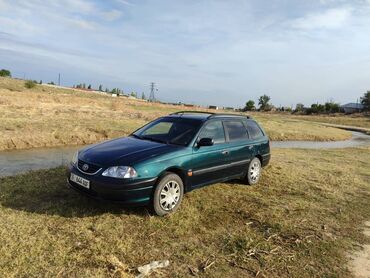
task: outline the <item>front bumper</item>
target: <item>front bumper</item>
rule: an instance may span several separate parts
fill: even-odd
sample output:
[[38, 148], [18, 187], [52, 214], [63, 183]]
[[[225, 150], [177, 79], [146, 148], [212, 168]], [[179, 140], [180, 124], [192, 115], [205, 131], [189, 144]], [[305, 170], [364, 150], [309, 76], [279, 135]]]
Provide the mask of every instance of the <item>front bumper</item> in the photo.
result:
[[[128, 180], [114, 179], [115, 178], [104, 177], [99, 173], [95, 175], [87, 175], [81, 172], [70, 164], [67, 171], [67, 181], [69, 186], [75, 190], [94, 199], [112, 201], [130, 205], [147, 205], [150, 201], [157, 178]], [[90, 181], [90, 188], [87, 189], [70, 180], [71, 172], [81, 177]]]

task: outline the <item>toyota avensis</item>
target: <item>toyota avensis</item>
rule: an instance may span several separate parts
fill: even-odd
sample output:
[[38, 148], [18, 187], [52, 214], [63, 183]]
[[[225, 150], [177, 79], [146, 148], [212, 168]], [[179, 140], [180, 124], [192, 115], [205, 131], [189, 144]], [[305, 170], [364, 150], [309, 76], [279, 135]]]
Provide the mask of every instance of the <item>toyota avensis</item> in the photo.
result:
[[218, 114], [184, 111], [165, 116], [153, 121], [124, 138], [120, 138], [85, 147], [74, 155], [68, 173], [68, 182], [71, 187], [94, 198], [116, 201], [133, 205], [150, 205], [157, 215], [165, 215], [176, 210], [179, 206], [185, 193], [197, 188], [210, 184], [235, 179], [241, 179], [250, 185], [255, 184], [259, 181], [262, 167], [268, 164], [270, 157], [269, 139], [264, 131], [254, 120], [247, 116], [227, 114]]

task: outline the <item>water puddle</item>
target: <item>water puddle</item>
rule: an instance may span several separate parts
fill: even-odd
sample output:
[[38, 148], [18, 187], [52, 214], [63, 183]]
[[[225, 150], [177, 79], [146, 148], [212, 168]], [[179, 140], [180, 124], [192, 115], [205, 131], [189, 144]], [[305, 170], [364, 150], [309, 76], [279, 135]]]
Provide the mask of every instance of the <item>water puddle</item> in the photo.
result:
[[348, 140], [340, 141], [275, 141], [271, 142], [271, 148], [292, 148], [313, 149], [320, 149], [343, 148], [348, 148], [366, 145], [370, 144], [370, 136], [359, 132], [352, 132], [352, 138]]
[[[67, 165], [69, 162], [74, 152], [83, 146], [67, 146], [69, 147], [47, 148], [41, 148], [26, 150], [20, 150], [0, 152], [0, 176], [10, 176], [26, 172], [32, 170], [54, 168], [63, 165]], [[334, 148], [346, 148], [360, 146], [370, 144], [370, 136], [357, 132], [352, 132], [352, 139], [344, 141], [323, 142], [301, 141], [275, 141], [271, 143], [272, 148], [307, 148], [311, 149]]]
[[49, 148], [40, 148], [25, 150], [20, 150], [8, 151], [0, 152], [0, 176], [10, 176], [26, 172], [32, 170], [46, 169], [53, 168], [64, 165], [67, 165], [71, 159], [75, 151], [81, 148], [81, 146]]

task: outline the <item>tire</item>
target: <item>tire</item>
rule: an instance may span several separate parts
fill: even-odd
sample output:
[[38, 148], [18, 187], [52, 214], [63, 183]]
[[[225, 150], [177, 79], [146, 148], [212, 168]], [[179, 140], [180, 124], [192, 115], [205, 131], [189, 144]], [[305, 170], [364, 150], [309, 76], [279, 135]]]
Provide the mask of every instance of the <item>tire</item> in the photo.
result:
[[256, 157], [254, 157], [251, 161], [248, 166], [248, 171], [245, 177], [245, 182], [249, 185], [254, 185], [258, 183], [261, 176], [262, 168], [260, 159]]
[[173, 173], [166, 173], [159, 181], [155, 189], [153, 197], [153, 204], [152, 202], [154, 213], [159, 216], [163, 216], [172, 213], [176, 211], [180, 205], [183, 197], [184, 192], [184, 188], [182, 180], [179, 176]]

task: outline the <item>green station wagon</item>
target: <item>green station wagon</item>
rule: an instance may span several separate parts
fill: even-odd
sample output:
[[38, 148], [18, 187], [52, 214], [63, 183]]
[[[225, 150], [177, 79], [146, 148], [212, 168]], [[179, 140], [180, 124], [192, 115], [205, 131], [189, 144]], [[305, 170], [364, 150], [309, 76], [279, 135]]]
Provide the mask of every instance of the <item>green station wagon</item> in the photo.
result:
[[228, 114], [217, 114], [187, 111], [183, 111], [166, 116], [153, 121], [128, 136], [85, 147], [74, 155], [68, 173], [68, 184], [80, 192], [95, 198], [120, 202], [129, 205], [150, 205], [156, 214], [162, 216], [175, 211], [180, 206], [184, 193], [203, 186], [219, 182], [237, 179], [241, 179], [248, 184], [256, 184], [260, 179], [262, 167], [268, 164], [270, 159], [270, 146], [268, 137], [256, 121], [247, 116]]

